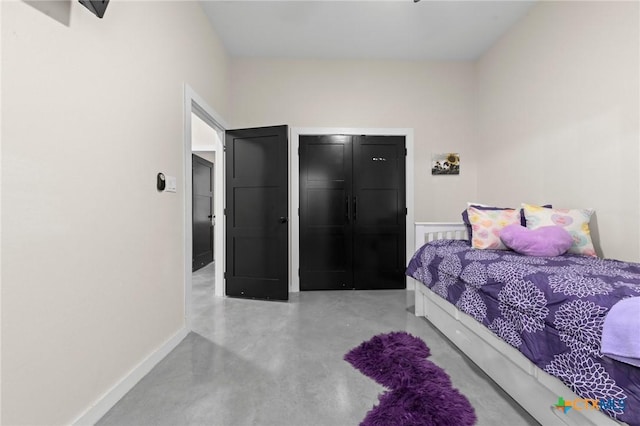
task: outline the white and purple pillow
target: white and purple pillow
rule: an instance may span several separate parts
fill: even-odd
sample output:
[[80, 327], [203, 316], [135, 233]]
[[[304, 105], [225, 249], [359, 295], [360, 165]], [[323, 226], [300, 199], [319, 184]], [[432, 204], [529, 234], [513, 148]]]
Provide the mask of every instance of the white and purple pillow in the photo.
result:
[[506, 250], [508, 249], [502, 242], [500, 238], [500, 232], [505, 227], [514, 224], [520, 224], [520, 211], [513, 209], [504, 209], [482, 210], [472, 206], [468, 208], [468, 215], [472, 230], [471, 247], [478, 249]]
[[591, 238], [589, 225], [591, 217], [595, 210], [591, 209], [565, 209], [549, 208], [527, 204], [522, 204], [522, 209], [525, 215], [527, 228], [533, 230], [546, 226], [559, 226], [565, 229], [571, 236], [573, 240], [573, 245], [567, 250], [570, 253], [592, 256], [597, 256]]
[[[489, 206], [484, 204], [468, 202], [467, 204], [467, 208], [461, 213], [462, 219], [467, 229], [467, 234], [470, 243], [472, 240], [472, 232], [473, 232], [470, 220], [469, 221], [468, 208], [473, 207], [479, 210], [516, 210], [512, 208]], [[520, 222], [521, 226], [526, 226], [526, 220], [523, 209], [520, 209]], [[552, 205], [548, 204], [541, 207], [552, 208]]]

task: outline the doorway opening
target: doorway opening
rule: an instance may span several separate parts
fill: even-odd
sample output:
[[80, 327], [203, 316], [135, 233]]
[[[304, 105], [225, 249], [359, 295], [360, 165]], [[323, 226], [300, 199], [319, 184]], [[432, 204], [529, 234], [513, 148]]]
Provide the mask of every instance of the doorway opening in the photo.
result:
[[[196, 271], [214, 262], [215, 212], [215, 166], [217, 154], [215, 148], [219, 141], [219, 137], [215, 129], [208, 125], [192, 112], [192, 272]], [[213, 275], [210, 282], [213, 284]]]
[[[225, 131], [228, 127], [219, 115], [199, 96], [189, 86], [185, 84], [184, 97], [184, 196], [185, 204], [184, 225], [185, 319], [187, 327], [191, 330], [192, 324], [194, 288], [193, 266], [198, 262], [202, 262], [203, 250], [194, 253], [194, 241], [198, 244], [198, 236], [194, 236], [194, 223], [196, 232], [211, 232], [209, 241], [212, 261], [197, 270], [198, 294], [204, 297], [222, 297], [224, 293], [224, 176], [223, 143]], [[193, 170], [194, 165], [194, 155], [203, 159], [203, 163], [211, 163], [211, 184], [209, 212], [204, 217], [211, 225], [204, 223], [198, 215], [202, 216], [202, 206], [194, 208], [194, 203], [204, 203], [201, 190], [194, 196]], [[194, 259], [194, 254], [198, 255], [198, 259]]]

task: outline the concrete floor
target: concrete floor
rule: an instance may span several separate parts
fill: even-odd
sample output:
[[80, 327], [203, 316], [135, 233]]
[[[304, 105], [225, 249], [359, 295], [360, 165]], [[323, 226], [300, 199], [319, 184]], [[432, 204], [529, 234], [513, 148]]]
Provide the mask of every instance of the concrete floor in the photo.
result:
[[194, 273], [194, 329], [183, 341], [100, 420], [99, 425], [271, 425], [285, 426], [324, 425], [357, 425], [376, 402], [383, 388], [351, 367], [342, 357], [348, 350], [379, 333], [404, 330], [423, 339], [432, 350], [431, 358], [451, 376], [453, 383], [470, 401], [475, 408], [479, 425], [498, 426], [534, 425], [538, 424], [425, 320], [413, 316], [413, 291], [359, 291], [305, 292], [292, 294], [289, 303], [213, 298], [213, 264]]

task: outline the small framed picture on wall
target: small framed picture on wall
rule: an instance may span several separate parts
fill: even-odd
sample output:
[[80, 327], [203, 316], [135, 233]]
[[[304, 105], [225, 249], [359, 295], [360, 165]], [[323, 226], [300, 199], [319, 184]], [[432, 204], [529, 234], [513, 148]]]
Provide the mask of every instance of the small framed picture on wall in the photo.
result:
[[460, 171], [460, 155], [457, 153], [440, 153], [432, 155], [432, 166], [431, 170], [433, 175], [459, 175]]

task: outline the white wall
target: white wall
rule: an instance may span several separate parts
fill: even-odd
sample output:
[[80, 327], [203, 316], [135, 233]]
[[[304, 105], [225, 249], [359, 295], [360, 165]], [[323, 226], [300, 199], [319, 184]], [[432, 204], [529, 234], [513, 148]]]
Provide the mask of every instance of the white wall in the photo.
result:
[[[234, 127], [286, 124], [298, 127], [406, 127], [415, 129], [416, 151], [416, 221], [456, 221], [467, 200], [515, 206], [522, 202], [547, 203], [569, 208], [593, 207], [597, 212], [592, 224], [597, 246], [605, 256], [640, 261], [639, 192], [636, 187], [639, 181], [639, 59], [638, 2], [540, 2], [476, 63], [453, 63], [378, 61], [339, 61], [232, 59], [230, 119]], [[430, 176], [429, 165], [432, 152], [461, 152], [461, 176]]]
[[191, 116], [191, 143], [192, 151], [214, 151], [220, 142], [220, 138], [217, 131], [215, 130], [208, 124], [194, 113], [192, 111]]
[[187, 83], [223, 116], [227, 110], [227, 55], [197, 2], [111, 2], [101, 21], [76, 2], [57, 2], [70, 7], [68, 22], [53, 19], [23, 1], [1, 2], [2, 16], [2, 424], [69, 424], [138, 364], [184, 326], [184, 275], [183, 230], [184, 194], [157, 193], [155, 186], [157, 171], [180, 177], [184, 176], [183, 143], [183, 84]]
[[521, 202], [552, 203], [557, 207], [576, 208], [595, 207], [600, 246], [605, 256], [640, 261], [638, 209], [640, 204], [637, 186], [639, 181], [639, 114], [640, 42], [638, 2], [586, 2], [540, 2], [477, 63], [478, 95], [478, 129], [481, 148], [478, 152], [478, 200], [501, 205], [517, 205]]
[[215, 152], [213, 151], [195, 151], [192, 153], [210, 162], [215, 164]]
[[[231, 64], [231, 95], [229, 119], [233, 127], [249, 127], [285, 124], [296, 127], [411, 128], [415, 130], [415, 149], [416, 221], [445, 221], [458, 220], [467, 200], [476, 196], [475, 136], [473, 126], [474, 72], [472, 63], [456, 62], [449, 63], [381, 61], [343, 61], [232, 59]], [[430, 170], [431, 152], [460, 152], [462, 164], [460, 176], [432, 176]]]

